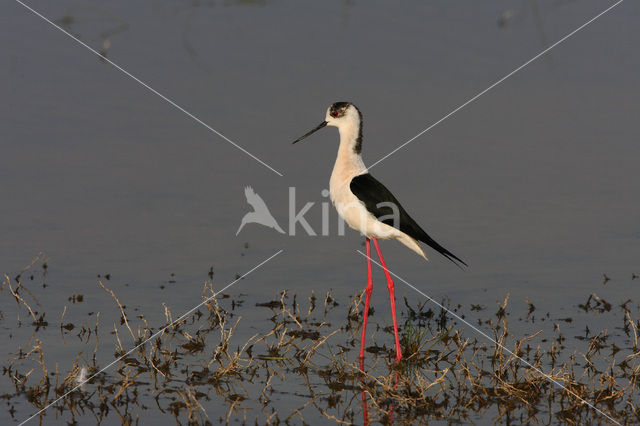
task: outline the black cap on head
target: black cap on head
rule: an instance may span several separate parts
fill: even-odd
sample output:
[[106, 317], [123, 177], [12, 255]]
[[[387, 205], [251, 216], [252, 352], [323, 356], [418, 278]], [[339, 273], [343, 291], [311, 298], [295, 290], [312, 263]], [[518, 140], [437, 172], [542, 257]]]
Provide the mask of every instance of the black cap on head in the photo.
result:
[[344, 116], [348, 107], [352, 105], [350, 102], [336, 102], [336, 103], [331, 104], [329, 113], [332, 117], [337, 118]]

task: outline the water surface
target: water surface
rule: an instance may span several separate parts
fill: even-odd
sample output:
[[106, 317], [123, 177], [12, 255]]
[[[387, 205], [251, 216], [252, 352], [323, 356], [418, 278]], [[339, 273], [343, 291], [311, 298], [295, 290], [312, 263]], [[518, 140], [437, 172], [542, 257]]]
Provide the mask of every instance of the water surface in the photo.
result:
[[[112, 301], [97, 284], [96, 277], [110, 274], [109, 282], [119, 298], [152, 321], [163, 321], [162, 301], [180, 313], [199, 303], [202, 284], [213, 266], [218, 289], [282, 248], [284, 253], [227, 291], [248, 294], [245, 318], [252, 319], [252, 306], [286, 289], [302, 294], [332, 290], [336, 298], [345, 300], [365, 285], [361, 238], [355, 231], [343, 236], [307, 237], [300, 227], [295, 238], [252, 224], [235, 236], [242, 216], [249, 210], [243, 194], [246, 184], [254, 187], [286, 230], [289, 187], [295, 186], [299, 204], [315, 201], [307, 220], [320, 230], [323, 197], [337, 148], [337, 131], [328, 129], [295, 147], [289, 143], [323, 119], [326, 106], [341, 99], [355, 102], [364, 114], [364, 159], [369, 165], [610, 5], [596, 1], [516, 2], [408, 2], [392, 7], [383, 2], [174, 2], [159, 0], [150, 3], [34, 1], [28, 4], [98, 50], [109, 39], [108, 57], [284, 174], [282, 178], [172, 107], [13, 1], [3, 3], [2, 123], [0, 184], [0, 271], [13, 277], [41, 251], [47, 255], [46, 288], [38, 288], [39, 309], [53, 325], [67, 305], [66, 319], [84, 321], [87, 312], [101, 312], [106, 324], [118, 318]], [[509, 292], [512, 302], [526, 312], [526, 299], [553, 316], [564, 317], [593, 292], [617, 304], [637, 295], [640, 244], [640, 149], [636, 130], [639, 57], [636, 53], [638, 4], [628, 1], [371, 170], [435, 238], [471, 265], [464, 273], [434, 254], [428, 264], [395, 242], [382, 244], [390, 268], [438, 301], [446, 296], [472, 318], [471, 303], [494, 307]], [[10, 357], [31, 333], [16, 330], [14, 301], [5, 293], [2, 304], [5, 356]], [[72, 340], [61, 345], [52, 329], [46, 344], [64, 370], [78, 351]], [[376, 320], [389, 325], [384, 277], [378, 270], [374, 276]], [[398, 283], [398, 296], [422, 297]], [[13, 418], [18, 422], [33, 410], [25, 404]], [[514, 16], [501, 26], [497, 19], [508, 9]], [[68, 301], [74, 293], [85, 296], [81, 304]], [[591, 329], [614, 327], [594, 320]], [[105, 365], [113, 355], [105, 352], [100, 358]], [[332, 228], [338, 219], [331, 209]], [[612, 279], [603, 286], [603, 273]]]

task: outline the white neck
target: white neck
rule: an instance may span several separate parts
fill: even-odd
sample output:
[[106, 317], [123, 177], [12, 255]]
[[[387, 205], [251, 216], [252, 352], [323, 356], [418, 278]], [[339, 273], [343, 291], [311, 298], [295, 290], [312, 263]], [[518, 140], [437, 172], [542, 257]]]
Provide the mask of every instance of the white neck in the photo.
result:
[[360, 130], [360, 124], [359, 119], [353, 119], [339, 125], [340, 143], [335, 164], [333, 170], [332, 177], [340, 175], [345, 178], [351, 179], [352, 177], [368, 172], [362, 160], [360, 153], [356, 152], [356, 146]]

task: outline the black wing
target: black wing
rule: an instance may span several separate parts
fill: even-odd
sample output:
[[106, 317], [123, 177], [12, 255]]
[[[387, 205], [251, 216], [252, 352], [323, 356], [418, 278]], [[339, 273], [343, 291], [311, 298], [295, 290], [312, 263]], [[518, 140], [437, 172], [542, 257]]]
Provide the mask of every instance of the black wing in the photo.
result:
[[[384, 223], [390, 226], [395, 227], [415, 239], [423, 242], [453, 262], [457, 261], [467, 266], [465, 262], [443, 247], [429, 236], [409, 215], [391, 192], [381, 183], [368, 173], [353, 177], [350, 183], [350, 188], [354, 195], [364, 203], [368, 211]], [[399, 215], [399, 223], [394, 223], [394, 212], [390, 204], [396, 205]]]

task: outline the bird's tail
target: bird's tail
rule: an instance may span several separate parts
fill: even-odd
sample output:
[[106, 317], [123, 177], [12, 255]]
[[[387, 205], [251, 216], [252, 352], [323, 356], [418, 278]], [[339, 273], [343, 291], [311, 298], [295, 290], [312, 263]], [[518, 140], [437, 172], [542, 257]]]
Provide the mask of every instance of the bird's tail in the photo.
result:
[[396, 238], [397, 240], [419, 255], [423, 257], [427, 261], [429, 260], [426, 253], [421, 246], [418, 241], [411, 237], [406, 234], [402, 233], [402, 235]]
[[[427, 241], [421, 240], [437, 251], [457, 266], [462, 269], [463, 269], [461, 265], [468, 266], [465, 262], [435, 241], [427, 236]], [[425, 252], [422, 247], [417, 240], [405, 234], [404, 234], [397, 238], [397, 239], [406, 246], [420, 255], [426, 260], [429, 260]]]
[[462, 269], [462, 265], [468, 267], [467, 263], [458, 257], [438, 243], [430, 237], [426, 235], [426, 238], [420, 240], [435, 250], [445, 257], [457, 266]]

